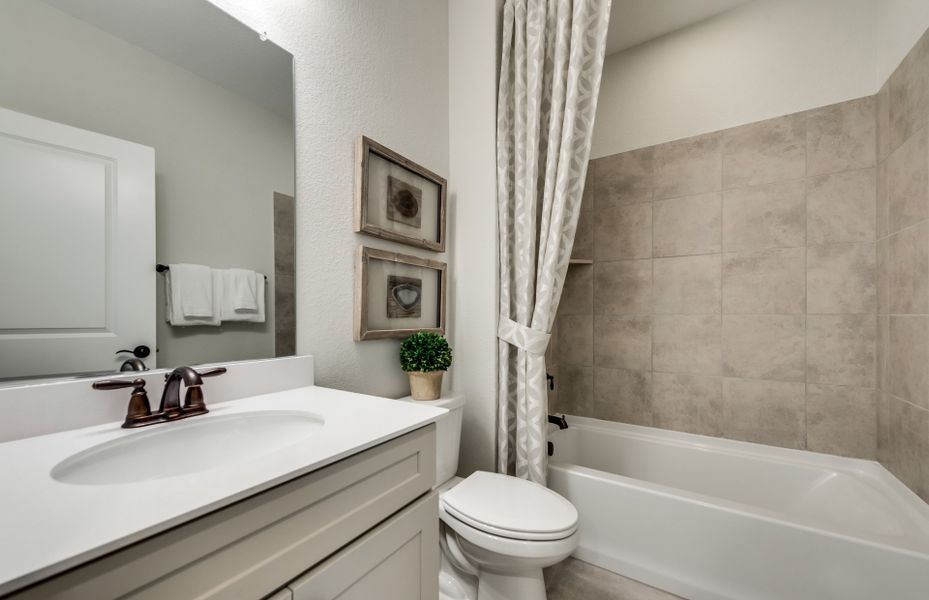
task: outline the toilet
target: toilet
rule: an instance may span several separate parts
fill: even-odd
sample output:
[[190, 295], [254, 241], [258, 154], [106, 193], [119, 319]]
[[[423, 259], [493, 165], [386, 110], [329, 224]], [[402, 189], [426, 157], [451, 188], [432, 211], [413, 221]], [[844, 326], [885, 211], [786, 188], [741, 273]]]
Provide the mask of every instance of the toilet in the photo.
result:
[[577, 545], [577, 511], [569, 501], [544, 486], [508, 475], [479, 471], [466, 478], [456, 477], [465, 396], [452, 393], [438, 400], [420, 403], [448, 409], [449, 413], [437, 422], [437, 464], [435, 489], [439, 494], [440, 538], [441, 549], [440, 600], [542, 600], [546, 598], [542, 569], [555, 564], [571, 555]]

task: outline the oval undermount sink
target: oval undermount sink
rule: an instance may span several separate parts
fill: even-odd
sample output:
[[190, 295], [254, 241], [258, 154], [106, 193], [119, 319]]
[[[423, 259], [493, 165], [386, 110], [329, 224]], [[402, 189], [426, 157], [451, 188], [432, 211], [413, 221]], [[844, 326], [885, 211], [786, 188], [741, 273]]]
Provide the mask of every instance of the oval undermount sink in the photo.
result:
[[188, 420], [164, 424], [95, 446], [72, 456], [57, 464], [51, 471], [51, 476], [58, 481], [71, 484], [102, 485], [124, 484], [189, 474], [226, 466], [234, 466], [240, 461], [275, 452], [306, 439], [325, 424], [324, 418], [312, 413], [296, 411], [260, 411], [207, 417], [193, 417]]

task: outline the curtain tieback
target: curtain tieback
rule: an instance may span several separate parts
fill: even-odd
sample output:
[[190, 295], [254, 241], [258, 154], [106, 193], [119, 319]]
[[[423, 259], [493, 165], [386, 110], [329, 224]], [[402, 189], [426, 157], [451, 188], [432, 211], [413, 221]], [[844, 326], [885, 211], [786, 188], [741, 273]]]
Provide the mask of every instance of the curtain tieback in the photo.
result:
[[543, 332], [520, 324], [502, 315], [501, 314], [499, 323], [497, 336], [500, 339], [531, 354], [541, 355], [545, 353], [551, 337], [550, 333]]

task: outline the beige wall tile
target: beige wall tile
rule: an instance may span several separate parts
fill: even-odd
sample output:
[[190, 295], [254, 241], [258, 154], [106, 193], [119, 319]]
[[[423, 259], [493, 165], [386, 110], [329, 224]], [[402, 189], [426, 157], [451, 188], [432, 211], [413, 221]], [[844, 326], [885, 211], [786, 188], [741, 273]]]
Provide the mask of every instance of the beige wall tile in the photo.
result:
[[653, 260], [653, 305], [655, 314], [719, 314], [721, 309], [721, 259], [719, 254], [669, 258], [658, 258]]
[[656, 201], [653, 206], [653, 256], [675, 256], [718, 253], [721, 249], [721, 195], [718, 191], [704, 194], [660, 201]]
[[888, 161], [884, 160], [878, 166], [876, 172], [876, 237], [879, 239], [889, 234], [890, 230], [890, 208], [888, 176]]
[[594, 255], [597, 260], [609, 260], [647, 258], [651, 256], [652, 238], [652, 204], [648, 203], [630, 205], [604, 204], [598, 202], [595, 213]]
[[876, 366], [876, 315], [807, 315], [807, 382], [812, 383], [874, 387]]
[[811, 384], [806, 388], [807, 440], [807, 449], [813, 451], [874, 460], [876, 456], [877, 430], [877, 390], [844, 386], [826, 386]]
[[661, 199], [692, 195], [719, 190], [721, 183], [722, 158], [721, 153], [721, 134], [717, 133], [708, 134], [659, 145], [655, 150], [655, 199]]
[[806, 219], [805, 196], [805, 183], [801, 180], [724, 191], [723, 197], [723, 247], [725, 252], [759, 250], [778, 247], [796, 247], [806, 245], [805, 223]]
[[650, 147], [604, 157], [591, 161], [590, 165], [596, 175], [596, 182], [594, 192], [597, 203], [619, 205], [625, 205], [651, 201], [652, 197], [653, 179], [654, 149]]
[[559, 317], [558, 340], [558, 365], [593, 366], [593, 315], [564, 315]]
[[807, 179], [807, 244], [815, 244], [869, 242], [875, 241], [876, 223], [876, 180], [875, 167], [830, 174]]
[[761, 250], [757, 252], [743, 252], [727, 253], [723, 255], [722, 305], [724, 314], [801, 314], [805, 312], [806, 302], [806, 249], [802, 247]]
[[876, 342], [876, 354], [875, 379], [877, 388], [886, 392], [891, 391], [890, 376], [890, 316], [878, 315], [877, 319]]
[[890, 311], [890, 290], [891, 268], [891, 243], [890, 238], [879, 239], [876, 245], [876, 270], [875, 274], [876, 292], [876, 302], [878, 314], [888, 314]]
[[890, 397], [888, 401], [888, 418], [890, 431], [886, 467], [906, 485], [925, 500], [929, 502], [929, 412], [899, 399]]
[[594, 228], [594, 202], [592, 189], [594, 185], [593, 178], [593, 170], [589, 167], [583, 195], [579, 217], [571, 256], [574, 258], [589, 259], [593, 258]]
[[723, 375], [735, 377], [789, 381], [802, 381], [804, 374], [804, 317], [791, 315], [724, 315], [722, 323], [723, 357]]
[[923, 222], [917, 225], [900, 231], [887, 238], [889, 245], [889, 262], [886, 280], [890, 314], [929, 314], [929, 222]]
[[594, 273], [594, 310], [596, 314], [650, 314], [652, 294], [652, 260], [628, 260], [626, 261], [616, 261], [596, 262], [592, 269]]
[[801, 113], [754, 123], [726, 130], [723, 135], [723, 188], [727, 189], [802, 178], [806, 171], [806, 117]]
[[867, 458], [878, 457], [902, 479], [929, 498], [929, 413], [904, 400], [929, 408], [929, 125], [929, 36], [875, 96], [591, 161], [572, 257], [597, 259], [595, 266], [571, 267], [547, 358], [559, 381], [552, 402], [570, 413], [712, 435]]
[[637, 371], [621, 369], [610, 369], [596, 367], [594, 374], [594, 418], [648, 426], [652, 426], [651, 400], [652, 392], [652, 374], [648, 371]]
[[874, 166], [876, 162], [876, 96], [869, 96], [836, 104], [811, 111], [807, 115], [807, 175], [817, 175]]
[[892, 150], [891, 145], [890, 106], [889, 90], [890, 88], [889, 81], [886, 81], [876, 96], [876, 157], [878, 162], [885, 160]]
[[890, 232], [894, 232], [913, 224], [929, 218], [929, 127], [924, 127], [893, 152], [887, 160], [886, 172], [887, 198], [889, 213]]
[[893, 395], [924, 408], [929, 408], [929, 344], [929, 316], [890, 316], [890, 349], [888, 365], [889, 390]]
[[876, 448], [877, 460], [886, 466], [890, 463], [891, 459], [890, 430], [890, 402], [894, 399], [887, 393], [878, 393], [877, 419], [878, 423], [877, 428], [877, 441]]
[[628, 317], [596, 316], [595, 321], [595, 331], [594, 335], [595, 345], [595, 365], [599, 367], [638, 370], [651, 370], [651, 317]]
[[728, 378], [724, 378], [721, 421], [722, 435], [727, 438], [791, 448], [803, 448], [805, 444], [805, 404], [803, 383]]
[[872, 242], [865, 244], [837, 244], [821, 246], [810, 246], [807, 250], [807, 312], [813, 314], [875, 313], [876, 309], [876, 284], [875, 271], [876, 259], [875, 246]]
[[566, 315], [593, 314], [594, 272], [594, 265], [573, 265], [568, 268], [558, 309], [558, 315]]
[[559, 411], [569, 414], [581, 416], [593, 416], [593, 393], [594, 377], [593, 368], [588, 366], [560, 366], [558, 370], [558, 377], [556, 381], [558, 392], [558, 403]]
[[653, 323], [653, 370], [658, 371], [698, 374], [719, 375], [721, 371], [721, 318], [717, 315], [671, 315], [667, 316], [655, 316]]
[[929, 36], [924, 35], [904, 59], [891, 76], [889, 80], [889, 105], [891, 133], [891, 147], [896, 148], [926, 123], [926, 119], [929, 114]]
[[717, 376], [677, 374], [654, 372], [653, 377], [653, 388], [652, 411], [654, 427], [705, 435], [719, 436], [721, 432], [719, 417], [721, 412], [722, 392], [722, 378]]

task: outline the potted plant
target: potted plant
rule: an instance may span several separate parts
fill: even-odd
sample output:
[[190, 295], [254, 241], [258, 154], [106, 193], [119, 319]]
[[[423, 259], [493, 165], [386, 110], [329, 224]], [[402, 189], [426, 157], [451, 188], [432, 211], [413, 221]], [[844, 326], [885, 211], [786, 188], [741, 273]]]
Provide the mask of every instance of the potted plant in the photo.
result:
[[452, 351], [446, 339], [436, 333], [423, 331], [415, 333], [403, 341], [400, 348], [400, 357], [401, 367], [409, 376], [412, 397], [416, 400], [436, 400], [441, 396], [442, 378], [444, 373], [452, 363]]

